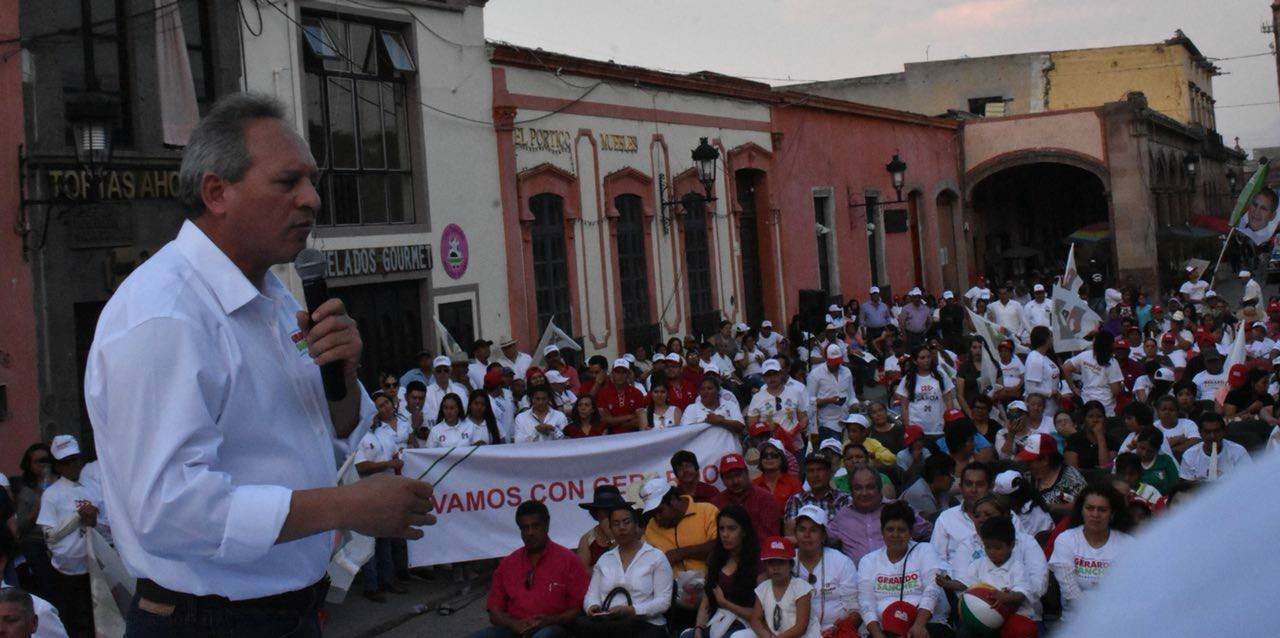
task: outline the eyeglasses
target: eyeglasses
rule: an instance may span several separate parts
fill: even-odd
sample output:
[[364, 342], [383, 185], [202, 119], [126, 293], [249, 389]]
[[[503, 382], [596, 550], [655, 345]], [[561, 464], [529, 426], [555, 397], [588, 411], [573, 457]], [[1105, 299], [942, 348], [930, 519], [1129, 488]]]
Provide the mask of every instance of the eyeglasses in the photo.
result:
[[775, 409], [778, 410], [782, 410], [783, 407], [781, 398], [779, 397], [775, 397]]
[[781, 631], [782, 617], [782, 610], [781, 605], [775, 605], [772, 616], [773, 618], [773, 625], [774, 631]]
[[531, 590], [533, 586], [534, 578], [534, 570], [531, 568], [528, 572], [525, 578], [524, 584], [525, 590]]

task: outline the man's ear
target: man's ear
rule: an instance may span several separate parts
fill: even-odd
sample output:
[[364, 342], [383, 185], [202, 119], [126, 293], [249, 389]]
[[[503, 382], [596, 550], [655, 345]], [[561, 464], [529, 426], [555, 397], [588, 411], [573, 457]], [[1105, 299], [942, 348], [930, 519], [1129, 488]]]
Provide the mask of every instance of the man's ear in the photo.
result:
[[212, 172], [205, 172], [201, 178], [200, 187], [201, 198], [208, 213], [219, 217], [225, 214], [229, 206], [229, 201], [232, 195], [233, 185], [227, 180]]

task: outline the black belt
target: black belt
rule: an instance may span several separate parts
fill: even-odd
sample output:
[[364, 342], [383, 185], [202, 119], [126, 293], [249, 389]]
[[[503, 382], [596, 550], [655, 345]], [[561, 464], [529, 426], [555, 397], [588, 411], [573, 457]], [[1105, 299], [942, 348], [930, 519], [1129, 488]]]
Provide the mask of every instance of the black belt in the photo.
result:
[[234, 600], [218, 595], [205, 595], [201, 596], [167, 589], [148, 579], [138, 579], [136, 589], [138, 597], [166, 605], [193, 605], [206, 608], [251, 609], [274, 609], [304, 612], [325, 598], [329, 585], [329, 580], [327, 576], [316, 583], [306, 588], [265, 597], [241, 600]]

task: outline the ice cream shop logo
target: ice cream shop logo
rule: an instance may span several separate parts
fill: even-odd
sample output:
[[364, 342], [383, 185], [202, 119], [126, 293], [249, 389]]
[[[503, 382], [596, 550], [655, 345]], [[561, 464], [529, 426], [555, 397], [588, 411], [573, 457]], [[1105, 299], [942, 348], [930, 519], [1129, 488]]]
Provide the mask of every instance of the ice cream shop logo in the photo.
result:
[[469, 260], [469, 250], [466, 235], [457, 224], [449, 224], [442, 232], [440, 245], [442, 261], [446, 274], [453, 279], [459, 279], [465, 274]]

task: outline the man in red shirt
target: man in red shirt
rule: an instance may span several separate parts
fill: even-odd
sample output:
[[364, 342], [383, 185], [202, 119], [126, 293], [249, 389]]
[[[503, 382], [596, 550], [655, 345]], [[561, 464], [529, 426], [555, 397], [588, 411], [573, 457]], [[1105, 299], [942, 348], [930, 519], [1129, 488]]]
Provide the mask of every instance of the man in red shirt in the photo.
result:
[[573, 620], [581, 612], [583, 600], [589, 584], [589, 576], [574, 552], [550, 540], [548, 536], [550, 515], [545, 505], [535, 501], [526, 501], [516, 509], [516, 520], [524, 545], [501, 560], [493, 575], [487, 606], [492, 626], [471, 634], [469, 638], [550, 638], [566, 635]]
[[[666, 370], [666, 375], [668, 391], [668, 403], [677, 407], [682, 411], [695, 401], [698, 397], [697, 382], [688, 382], [684, 376], [684, 358], [675, 353], [670, 353], [666, 356], [668, 363]], [[699, 370], [698, 378], [700, 382], [701, 375]]]
[[568, 388], [576, 394], [580, 394], [581, 383], [578, 371], [573, 367], [566, 364], [561, 354], [560, 348], [553, 344], [544, 347], [544, 356], [546, 364], [546, 370], [556, 370], [569, 379]]
[[588, 395], [596, 396], [601, 389], [608, 385], [605, 369], [609, 362], [603, 355], [594, 355], [588, 359], [586, 373], [582, 376], [581, 387], [574, 392], [579, 396]]
[[713, 486], [700, 480], [700, 465], [696, 456], [693, 452], [686, 450], [679, 450], [670, 459], [677, 491], [681, 494], [690, 497], [696, 502], [710, 503], [713, 498], [719, 494], [719, 490]]
[[709, 501], [722, 511], [730, 504], [740, 505], [746, 510], [757, 534], [764, 537], [781, 535], [781, 526], [782, 510], [777, 501], [767, 490], [752, 484], [745, 460], [739, 453], [728, 453], [719, 461], [719, 473], [726, 489]]
[[648, 398], [632, 383], [630, 364], [626, 359], [620, 358], [614, 361], [610, 374], [610, 382], [596, 392], [596, 404], [610, 433], [614, 434], [638, 431], [644, 419], [644, 411], [648, 404]]

